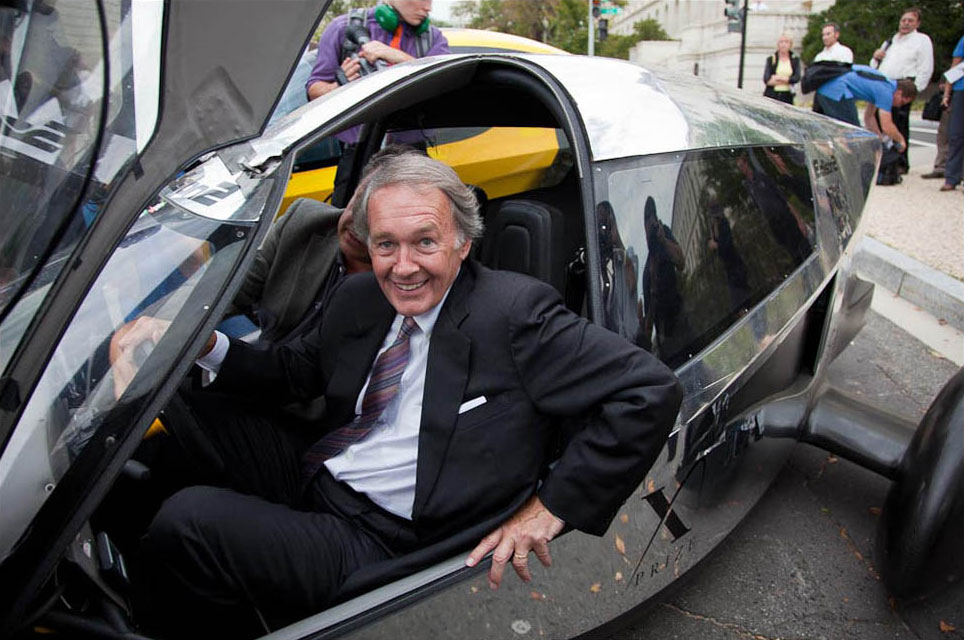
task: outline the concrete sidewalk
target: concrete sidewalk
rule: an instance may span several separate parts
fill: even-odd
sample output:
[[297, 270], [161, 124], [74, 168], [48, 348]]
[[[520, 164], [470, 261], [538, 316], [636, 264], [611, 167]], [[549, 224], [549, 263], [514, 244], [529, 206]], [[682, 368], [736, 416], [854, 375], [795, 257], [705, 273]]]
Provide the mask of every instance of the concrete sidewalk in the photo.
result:
[[962, 188], [947, 192], [938, 191], [944, 180], [924, 180], [921, 175], [931, 171], [936, 150], [930, 145], [916, 146], [912, 143], [910, 151], [911, 169], [899, 185], [873, 187], [865, 207], [866, 234], [857, 250], [855, 265], [861, 276], [890, 291], [933, 315], [941, 322], [964, 331], [964, 196]]

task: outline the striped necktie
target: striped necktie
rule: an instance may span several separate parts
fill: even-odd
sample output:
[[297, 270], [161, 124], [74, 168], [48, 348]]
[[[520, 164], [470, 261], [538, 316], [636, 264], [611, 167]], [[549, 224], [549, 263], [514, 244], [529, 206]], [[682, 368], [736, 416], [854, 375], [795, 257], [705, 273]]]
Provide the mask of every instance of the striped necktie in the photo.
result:
[[311, 446], [302, 459], [302, 479], [306, 483], [311, 480], [326, 460], [339, 454], [352, 444], [363, 439], [369, 434], [384, 410], [398, 392], [402, 375], [407, 364], [410, 351], [410, 337], [418, 327], [413, 317], [405, 317], [395, 341], [377, 359], [372, 369], [370, 379], [362, 403], [362, 411], [353, 421], [323, 436]]

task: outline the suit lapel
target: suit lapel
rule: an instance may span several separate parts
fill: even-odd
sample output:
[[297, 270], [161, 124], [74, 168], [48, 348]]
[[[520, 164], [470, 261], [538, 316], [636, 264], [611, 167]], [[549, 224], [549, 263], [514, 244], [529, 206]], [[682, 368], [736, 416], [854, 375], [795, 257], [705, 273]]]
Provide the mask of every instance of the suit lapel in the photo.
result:
[[474, 274], [466, 261], [441, 312], [434, 328], [429, 349], [420, 429], [415, 498], [412, 517], [417, 520], [434, 487], [453, 432], [469, 374], [471, 340], [460, 331], [459, 326], [468, 314], [468, 296], [474, 285]]
[[373, 287], [369, 295], [359, 296], [359, 303], [350, 311], [353, 315], [351, 326], [339, 337], [338, 354], [334, 370], [339, 373], [329, 382], [328, 395], [337, 398], [344, 398], [344, 406], [337, 416], [332, 416], [339, 427], [354, 417], [354, 408], [357, 398], [371, 368], [376, 354], [395, 316], [395, 311], [380, 292], [372, 276]]
[[[296, 326], [318, 296], [318, 292], [327, 280], [330, 269], [334, 267], [335, 257], [339, 247], [337, 242], [330, 242], [331, 233], [313, 234], [303, 252], [298, 271], [290, 287], [288, 300], [284, 307], [284, 312], [279, 324], [283, 326]], [[319, 278], [318, 273], [324, 273], [325, 277]]]

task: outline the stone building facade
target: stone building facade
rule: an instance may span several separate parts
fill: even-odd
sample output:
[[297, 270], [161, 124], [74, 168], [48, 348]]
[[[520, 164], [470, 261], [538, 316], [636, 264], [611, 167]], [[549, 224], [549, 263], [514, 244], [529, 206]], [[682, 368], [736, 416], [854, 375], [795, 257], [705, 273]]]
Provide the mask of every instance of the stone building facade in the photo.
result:
[[[730, 33], [724, 11], [726, 5], [723, 0], [628, 0], [627, 4], [609, 23], [609, 32], [624, 35], [632, 34], [634, 22], [649, 18], [656, 19], [673, 40], [640, 42], [631, 51], [629, 60], [644, 67], [665, 69], [679, 73], [691, 73], [728, 86], [737, 86], [741, 37], [739, 32]], [[766, 57], [775, 51], [777, 38], [785, 32], [793, 39], [793, 51], [799, 56], [809, 17], [830, 7], [835, 0], [766, 0], [749, 2], [749, 12], [743, 86], [744, 90], [762, 93], [764, 88], [762, 79]]]

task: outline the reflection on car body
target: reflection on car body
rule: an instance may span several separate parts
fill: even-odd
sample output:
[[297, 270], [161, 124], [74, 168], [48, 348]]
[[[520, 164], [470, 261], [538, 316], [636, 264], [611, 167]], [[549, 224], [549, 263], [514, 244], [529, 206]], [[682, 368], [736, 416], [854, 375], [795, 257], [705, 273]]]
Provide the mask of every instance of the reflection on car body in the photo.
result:
[[[21, 106], [29, 95], [19, 67], [11, 77], [13, 99], [0, 94], [5, 127], [0, 138], [3, 238], [0, 269], [0, 510], [0, 635], [37, 635], [48, 629], [109, 637], [138, 629], [125, 568], [150, 513], [152, 480], [142, 467], [153, 439], [141, 440], [224, 311], [293, 181], [293, 168], [319, 140], [363, 122], [362, 153], [367, 158], [397, 131], [438, 131], [437, 157], [464, 168], [463, 179], [486, 190], [486, 233], [477, 254], [488, 265], [527, 272], [556, 286], [569, 308], [653, 351], [674, 367], [687, 392], [677, 425], [657, 463], [601, 540], [572, 532], [552, 542], [555, 569], [535, 577], [556, 608], [547, 615], [520, 582], [490, 593], [463, 558], [474, 537], [455, 538], [351, 575], [337, 605], [275, 633], [275, 637], [442, 635], [516, 637], [511, 623], [522, 618], [546, 637], [571, 637], [591, 630], [642, 604], [694, 566], [745, 516], [783, 464], [794, 439], [814, 442], [896, 480], [882, 517], [883, 578], [897, 595], [918, 596], [964, 572], [954, 551], [961, 524], [961, 373], [949, 383], [916, 433], [896, 418], [825, 388], [825, 370], [857, 331], [873, 290], [848, 268], [880, 152], [878, 140], [864, 131], [690, 78], [659, 74], [619, 61], [569, 56], [474, 53], [413, 61], [351, 83], [275, 122], [259, 135], [287, 79], [263, 74], [266, 53], [244, 46], [253, 41], [276, 43], [270, 63], [293, 66], [307, 39], [316, 7], [292, 0], [283, 16], [262, 3], [246, 3], [247, 14], [227, 1], [210, 21], [211, 2], [105, 4], [108, 33], [72, 33], [73, 47], [108, 78], [97, 94], [76, 108], [85, 126], [65, 132], [57, 160], [42, 155], [50, 135], [25, 150]], [[172, 322], [152, 350], [138, 354], [127, 386], [118, 386], [106, 352], [111, 334], [145, 311]], [[54, 13], [2, 8], [4, 34], [23, 48], [49, 46], [52, 19], [79, 6], [59, 2]], [[553, 140], [521, 145], [542, 175], [500, 185], [505, 167], [523, 163], [500, 141], [485, 142], [491, 129], [551, 131]], [[137, 60], [126, 50], [143, 18], [158, 26], [154, 54]], [[121, 66], [97, 67], [111, 36], [127, 57]], [[210, 41], [233, 43], [216, 70], [205, 62]], [[606, 598], [586, 599], [585, 588], [620, 574]], [[161, 91], [142, 95], [139, 79], [154, 78]], [[98, 5], [85, 5], [87, 24], [97, 24]], [[61, 110], [70, 110], [70, 96], [57, 96]], [[30, 127], [49, 129], [46, 115]]]

